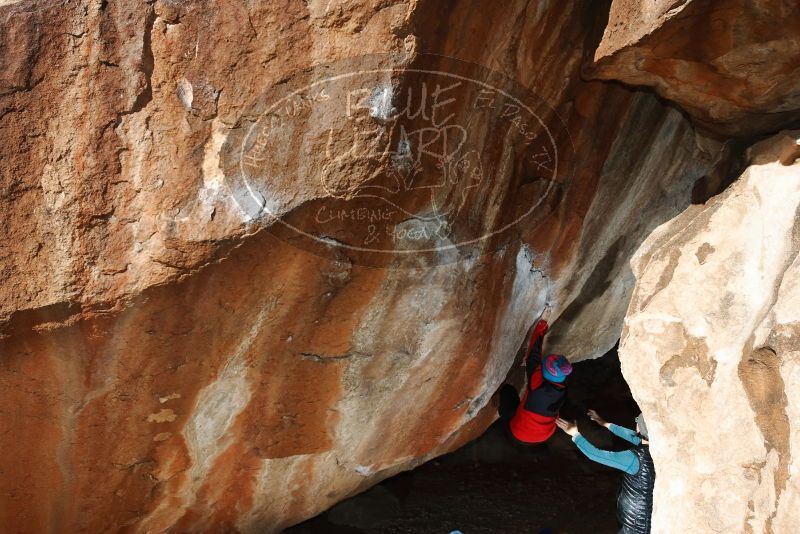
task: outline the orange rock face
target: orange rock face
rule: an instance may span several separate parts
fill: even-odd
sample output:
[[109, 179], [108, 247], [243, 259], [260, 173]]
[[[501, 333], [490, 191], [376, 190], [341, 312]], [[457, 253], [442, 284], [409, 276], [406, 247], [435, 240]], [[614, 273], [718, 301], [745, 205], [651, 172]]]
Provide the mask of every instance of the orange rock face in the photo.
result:
[[614, 0], [602, 41], [595, 52], [595, 64], [587, 70], [592, 76], [638, 86], [650, 86], [662, 96], [675, 102], [705, 127], [726, 135], [748, 135], [772, 132], [796, 123], [800, 106], [800, 86], [797, 81], [800, 70], [800, 12], [796, 2], [789, 0], [692, 0], [681, 2], [669, 0]]
[[[25, 0], [0, 4], [0, 139], [3, 232], [0, 242], [0, 525], [12, 532], [180, 532], [279, 531], [384, 478], [453, 448], [481, 432], [494, 418], [491, 396], [505, 378], [528, 328], [549, 301], [560, 318], [552, 334], [552, 347], [578, 360], [600, 354], [616, 342], [633, 280], [626, 260], [650, 231], [688, 205], [694, 183], [713, 169], [720, 147], [697, 139], [688, 120], [650, 95], [579, 77], [602, 33], [605, 15], [594, 2], [402, 2], [361, 0], [335, 4], [320, 2], [69, 2], [63, 5]], [[432, 92], [453, 74], [464, 77], [447, 114], [434, 119], [432, 99], [421, 115], [395, 120], [401, 95], [417, 94], [427, 79]], [[376, 69], [359, 88], [328, 84], [328, 91], [277, 109], [269, 107], [305, 82], [334, 79], [343, 63]], [[391, 201], [400, 211], [372, 221], [383, 237], [403, 235], [381, 249], [360, 250], [371, 233], [357, 210], [384, 209]], [[526, 115], [507, 110], [514, 98], [537, 103]], [[480, 83], [492, 86], [492, 105], [479, 111]], [[444, 233], [425, 234], [431, 215], [450, 224]], [[448, 76], [426, 79], [432, 65]], [[362, 104], [345, 107], [352, 90]], [[375, 152], [357, 152], [378, 139]], [[320, 219], [324, 213], [356, 213]]]

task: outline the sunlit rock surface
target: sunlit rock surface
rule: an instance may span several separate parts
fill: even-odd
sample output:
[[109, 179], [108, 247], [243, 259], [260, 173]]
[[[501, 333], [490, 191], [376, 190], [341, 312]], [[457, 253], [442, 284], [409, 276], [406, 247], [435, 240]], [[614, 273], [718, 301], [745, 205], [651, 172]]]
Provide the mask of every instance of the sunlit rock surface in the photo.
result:
[[[591, 2], [394, 2], [390, 1], [112, 2], [0, 1], [0, 174], [2, 198], [0, 250], [0, 524], [10, 532], [274, 531], [302, 520], [391, 474], [407, 469], [480, 433], [494, 417], [489, 398], [505, 377], [527, 329], [549, 301], [558, 317], [551, 345], [576, 360], [601, 354], [615, 343], [634, 281], [627, 260], [653, 228], [687, 208], [694, 182], [710, 173], [724, 153], [718, 143], [697, 139], [687, 118], [650, 95], [580, 78], [605, 26], [604, 6]], [[439, 194], [467, 200], [459, 222], [489, 229], [509, 213], [540, 205], [505, 238], [470, 247], [465, 257], [396, 257], [376, 265], [340, 245], [358, 225], [339, 227], [341, 238], [319, 235], [324, 250], [309, 251], [259, 210], [268, 204], [294, 224], [313, 225], [320, 203], [345, 201], [374, 175], [375, 167], [350, 160], [325, 161], [327, 147], [342, 148], [341, 139], [327, 137], [326, 114], [301, 113], [280, 148], [286, 162], [272, 168], [324, 170], [328, 194], [300, 180], [319, 174], [267, 175], [262, 190], [241, 196], [235, 163], [238, 135], [258, 121], [262, 96], [294, 84], [298, 76], [325, 76], [325, 65], [363, 54], [389, 53], [400, 74], [377, 86], [364, 120], [376, 128], [387, 121], [386, 97], [414, 82], [400, 75], [425, 52], [457, 57], [508, 77], [539, 96], [545, 122], [557, 125], [567, 172], [544, 177], [505, 141], [511, 127], [487, 121], [468, 123], [477, 151], [494, 157], [493, 178], [466, 196], [455, 182], [443, 182]], [[430, 207], [419, 203], [414, 213], [422, 217]], [[254, 211], [242, 198], [258, 200]]]
[[749, 168], [728, 190], [701, 206], [694, 206], [659, 228], [647, 239], [632, 261], [637, 282], [626, 320], [620, 351], [624, 374], [647, 419], [657, 471], [653, 524], [655, 533], [692, 532], [795, 532], [800, 522], [800, 305], [800, 179], [800, 132], [785, 132], [751, 148]]
[[797, 122], [800, 105], [800, 39], [800, 10], [795, 0], [613, 0], [608, 23], [601, 42], [594, 55], [595, 63], [588, 71], [590, 76], [616, 80], [635, 86], [649, 86], [687, 111], [703, 126], [722, 133], [737, 135], [772, 132]]

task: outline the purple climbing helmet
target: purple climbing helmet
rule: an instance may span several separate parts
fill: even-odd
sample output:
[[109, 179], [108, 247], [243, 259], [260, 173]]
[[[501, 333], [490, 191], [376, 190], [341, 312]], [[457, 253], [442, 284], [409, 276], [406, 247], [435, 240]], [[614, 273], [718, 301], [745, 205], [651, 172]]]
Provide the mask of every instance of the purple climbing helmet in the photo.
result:
[[572, 372], [573, 368], [571, 364], [563, 355], [551, 354], [544, 359], [542, 367], [542, 371], [545, 378], [551, 382], [560, 383], [564, 382], [567, 376]]

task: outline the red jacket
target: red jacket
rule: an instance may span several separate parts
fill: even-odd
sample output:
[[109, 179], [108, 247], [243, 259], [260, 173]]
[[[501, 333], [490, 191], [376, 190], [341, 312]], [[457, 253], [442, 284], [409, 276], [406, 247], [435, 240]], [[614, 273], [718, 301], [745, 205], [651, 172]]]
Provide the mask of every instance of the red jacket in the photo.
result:
[[565, 400], [566, 392], [566, 383], [559, 384], [549, 381], [544, 378], [541, 367], [543, 337], [547, 330], [547, 323], [541, 320], [535, 328], [530, 340], [526, 357], [528, 384], [515, 414], [509, 422], [509, 428], [514, 437], [524, 443], [538, 443], [546, 441], [555, 431], [556, 426], [555, 422], [559, 415], [558, 411]]

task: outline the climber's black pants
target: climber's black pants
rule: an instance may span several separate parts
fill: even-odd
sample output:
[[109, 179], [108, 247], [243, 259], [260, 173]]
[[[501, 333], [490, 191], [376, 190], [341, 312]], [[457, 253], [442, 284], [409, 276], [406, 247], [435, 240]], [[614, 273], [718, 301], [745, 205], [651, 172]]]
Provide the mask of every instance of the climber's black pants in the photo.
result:
[[498, 410], [499, 416], [506, 426], [516, 412], [517, 409], [520, 402], [520, 398], [515, 388], [511, 385], [506, 383], [499, 389], [499, 405]]

